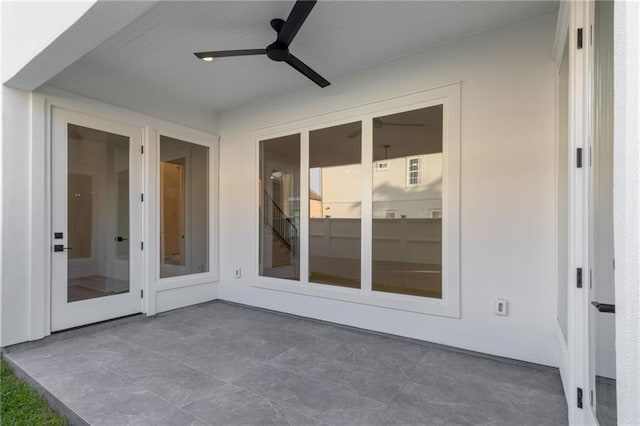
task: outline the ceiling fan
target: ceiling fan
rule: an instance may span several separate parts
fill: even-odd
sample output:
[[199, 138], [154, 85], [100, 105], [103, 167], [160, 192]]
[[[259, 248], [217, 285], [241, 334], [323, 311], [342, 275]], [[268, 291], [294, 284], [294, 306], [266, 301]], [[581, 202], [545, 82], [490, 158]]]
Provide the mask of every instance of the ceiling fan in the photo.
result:
[[[386, 122], [379, 118], [373, 118], [373, 128], [378, 129], [387, 126], [415, 127], [423, 127], [426, 125], [422, 123], [398, 123]], [[361, 134], [361, 130], [359, 129], [347, 135], [347, 138], [353, 139]]]
[[330, 82], [325, 79], [295, 56], [289, 52], [289, 47], [293, 40], [318, 0], [297, 0], [286, 21], [278, 18], [271, 20], [271, 27], [277, 32], [277, 37], [275, 41], [265, 48], [261, 49], [253, 49], [199, 52], [194, 53], [195, 56], [205, 61], [210, 62], [215, 58], [252, 55], [262, 55], [266, 54], [269, 59], [280, 62], [285, 62], [292, 67], [304, 75], [322, 88], [330, 85]]

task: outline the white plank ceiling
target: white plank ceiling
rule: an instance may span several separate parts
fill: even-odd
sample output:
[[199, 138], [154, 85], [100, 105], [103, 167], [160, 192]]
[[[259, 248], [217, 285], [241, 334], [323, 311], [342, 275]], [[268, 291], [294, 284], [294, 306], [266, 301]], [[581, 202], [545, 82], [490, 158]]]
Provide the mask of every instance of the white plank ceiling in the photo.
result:
[[[196, 59], [192, 52], [198, 51], [255, 48], [264, 48], [276, 38], [268, 22], [274, 18], [286, 19], [294, 1], [237, 1], [161, 2], [132, 24], [54, 77], [47, 85], [127, 108], [139, 107], [141, 100], [188, 105], [213, 112], [235, 107], [262, 98], [290, 91], [314, 84], [285, 64], [273, 62], [264, 56], [221, 58], [209, 63]], [[559, 3], [543, 1], [466, 1], [462, 2], [382, 1], [319, 1], [291, 46], [292, 52], [330, 81], [345, 75], [422, 51], [434, 46], [489, 30], [555, 10]]]

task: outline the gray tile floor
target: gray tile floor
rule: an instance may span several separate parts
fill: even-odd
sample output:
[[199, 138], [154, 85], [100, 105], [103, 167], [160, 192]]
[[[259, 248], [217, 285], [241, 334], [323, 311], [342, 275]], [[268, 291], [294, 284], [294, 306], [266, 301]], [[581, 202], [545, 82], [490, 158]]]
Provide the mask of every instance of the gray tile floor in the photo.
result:
[[567, 410], [557, 370], [519, 362], [475, 355], [438, 346], [220, 302], [213, 302], [144, 319], [72, 332], [46, 339], [41, 343], [8, 348], [7, 359], [54, 396], [74, 422], [101, 425], [246, 425], [261, 424], [304, 425], [438, 425], [447, 424], [500, 425], [559, 425], [567, 423]]

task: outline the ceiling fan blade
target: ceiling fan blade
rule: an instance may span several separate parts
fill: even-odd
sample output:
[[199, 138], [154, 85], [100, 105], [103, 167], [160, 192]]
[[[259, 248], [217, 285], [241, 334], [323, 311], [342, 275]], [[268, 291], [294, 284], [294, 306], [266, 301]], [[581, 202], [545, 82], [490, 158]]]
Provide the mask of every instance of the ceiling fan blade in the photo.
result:
[[266, 54], [266, 49], [245, 49], [243, 50], [231, 50], [221, 51], [199, 52], [195, 52], [194, 55], [201, 59], [210, 58], [231, 57], [235, 56], [256, 55]]
[[285, 46], [288, 47], [291, 43], [318, 0], [298, 0], [295, 4], [284, 24], [282, 28], [278, 33], [277, 40], [276, 42]]
[[286, 63], [287, 63], [322, 88], [329, 86], [330, 82], [325, 79], [312, 69], [292, 54], [289, 54]]

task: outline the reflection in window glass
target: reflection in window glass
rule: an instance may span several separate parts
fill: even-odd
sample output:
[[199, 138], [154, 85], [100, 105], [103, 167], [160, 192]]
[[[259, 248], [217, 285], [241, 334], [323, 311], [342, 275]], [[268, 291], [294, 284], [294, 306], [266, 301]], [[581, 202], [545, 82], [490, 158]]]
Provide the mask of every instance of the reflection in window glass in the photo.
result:
[[129, 137], [68, 123], [67, 128], [68, 145], [67, 154], [67, 188], [68, 192], [67, 205], [68, 250], [67, 255], [67, 302], [73, 302], [128, 292], [130, 287], [129, 283], [129, 194]]
[[260, 141], [260, 251], [259, 257], [260, 276], [299, 280], [300, 276], [299, 238], [300, 220], [300, 134], [293, 135]]
[[160, 135], [160, 277], [162, 278], [209, 272], [209, 225], [208, 220], [209, 206], [209, 148], [204, 146]]
[[355, 288], [360, 288], [361, 226], [361, 122], [356, 122], [309, 132], [309, 199], [309, 281]]
[[373, 119], [373, 194], [372, 289], [378, 291], [437, 298], [442, 298], [442, 215], [447, 213], [442, 211], [442, 154], [443, 114], [442, 105], [420, 109]]

